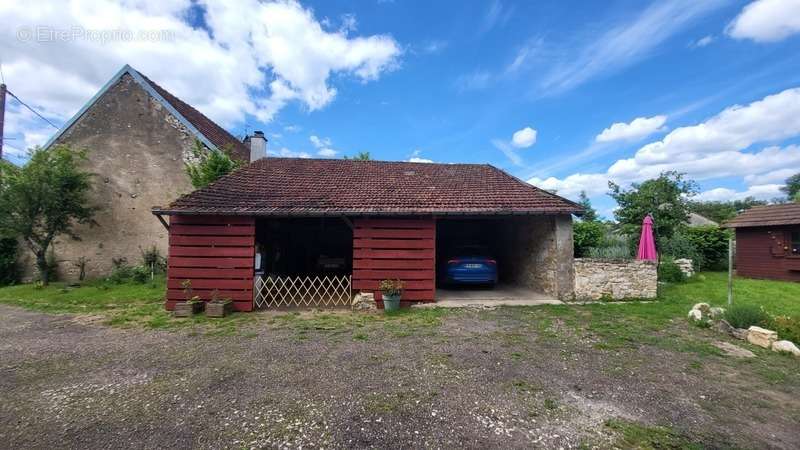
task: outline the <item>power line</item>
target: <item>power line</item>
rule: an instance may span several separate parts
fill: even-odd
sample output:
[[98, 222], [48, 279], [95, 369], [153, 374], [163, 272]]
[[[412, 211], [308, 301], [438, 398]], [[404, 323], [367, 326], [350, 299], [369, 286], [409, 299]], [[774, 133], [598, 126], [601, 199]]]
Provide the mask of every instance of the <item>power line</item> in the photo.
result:
[[60, 128], [54, 124], [48, 119], [34, 109], [30, 106], [25, 103], [9, 90], [8, 89], [7, 93], [16, 100], [22, 105], [53, 127], [58, 130]]

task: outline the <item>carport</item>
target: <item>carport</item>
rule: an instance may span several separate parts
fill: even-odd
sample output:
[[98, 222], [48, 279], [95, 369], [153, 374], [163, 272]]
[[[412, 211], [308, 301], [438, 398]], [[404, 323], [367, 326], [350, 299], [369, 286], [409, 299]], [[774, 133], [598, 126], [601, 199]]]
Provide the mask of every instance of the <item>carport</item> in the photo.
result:
[[[571, 218], [557, 215], [508, 215], [499, 214], [478, 216], [448, 216], [437, 219], [437, 300], [534, 300], [551, 299], [563, 296], [565, 287], [571, 289], [571, 258], [564, 254], [564, 248], [572, 249]], [[456, 256], [457, 249], [466, 245], [474, 245], [487, 249], [488, 255], [496, 261], [498, 281], [496, 286], [484, 285], [468, 286], [448, 284], [444, 281], [447, 261]], [[559, 274], [559, 269], [567, 272]]]
[[168, 207], [152, 209], [155, 216], [170, 216], [167, 309], [187, 296], [184, 286], [191, 285], [193, 294], [206, 301], [217, 295], [234, 299], [237, 311], [268, 307], [324, 307], [349, 305], [351, 296], [358, 292], [373, 293], [381, 305], [379, 282], [385, 279], [399, 279], [406, 283], [401, 304], [436, 301], [438, 294], [449, 295], [437, 289], [437, 262], [446, 258], [449, 246], [482, 238], [497, 256], [500, 284], [494, 295], [572, 297], [573, 290], [572, 214], [581, 214], [581, 206], [515, 178], [498, 169], [486, 164], [446, 164], [320, 159], [264, 158], [221, 178], [217, 182], [179, 198]]

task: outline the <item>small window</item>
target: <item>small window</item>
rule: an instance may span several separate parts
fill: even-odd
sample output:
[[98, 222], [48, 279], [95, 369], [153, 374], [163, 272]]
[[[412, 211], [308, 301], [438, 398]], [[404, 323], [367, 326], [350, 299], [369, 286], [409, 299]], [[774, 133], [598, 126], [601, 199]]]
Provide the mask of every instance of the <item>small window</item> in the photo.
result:
[[800, 256], [800, 231], [793, 231], [791, 234], [791, 254]]

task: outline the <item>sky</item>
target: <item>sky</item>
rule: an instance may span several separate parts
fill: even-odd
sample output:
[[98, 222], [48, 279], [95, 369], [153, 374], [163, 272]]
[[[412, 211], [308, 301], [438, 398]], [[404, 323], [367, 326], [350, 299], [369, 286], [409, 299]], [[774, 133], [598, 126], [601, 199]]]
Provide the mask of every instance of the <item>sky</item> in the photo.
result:
[[[258, 130], [265, 131], [271, 156], [336, 158], [368, 151], [374, 159], [448, 163], [489, 163], [531, 183], [574, 200], [585, 190], [602, 215], [611, 217], [615, 202], [607, 196], [609, 180], [628, 187], [670, 169], [685, 173], [701, 187], [697, 199], [725, 201], [750, 196], [768, 200], [779, 196], [783, 180], [800, 169], [800, 0], [549, 1], [469, 1], [337, 0], [294, 2], [160, 0], [0, 2], [0, 57], [3, 79], [13, 93], [60, 127], [127, 63], [239, 136]], [[6, 115], [4, 158], [24, 164], [26, 149], [44, 143], [56, 129], [10, 98]]]

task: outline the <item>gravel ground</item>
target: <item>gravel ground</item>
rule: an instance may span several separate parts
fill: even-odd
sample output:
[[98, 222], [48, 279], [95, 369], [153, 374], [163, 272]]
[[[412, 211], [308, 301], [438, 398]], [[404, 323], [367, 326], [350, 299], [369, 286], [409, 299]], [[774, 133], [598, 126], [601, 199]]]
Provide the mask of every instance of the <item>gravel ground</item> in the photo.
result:
[[[345, 447], [542, 448], [611, 447], [620, 438], [603, 423], [615, 418], [641, 424], [668, 426], [687, 438], [711, 448], [797, 448], [800, 442], [800, 400], [796, 386], [781, 380], [771, 382], [755, 372], [758, 366], [725, 356], [712, 356], [698, 365], [696, 354], [645, 346], [612, 351], [597, 349], [589, 337], [579, 336], [556, 322], [545, 330], [516, 321], [513, 310], [464, 311], [446, 315], [441, 324], [406, 336], [379, 324], [352, 330], [300, 332], [262, 320], [233, 336], [211, 336], [194, 333], [111, 328], [70, 316], [41, 314], [0, 305], [0, 448], [156, 448]], [[709, 332], [682, 325], [706, 340]]]

